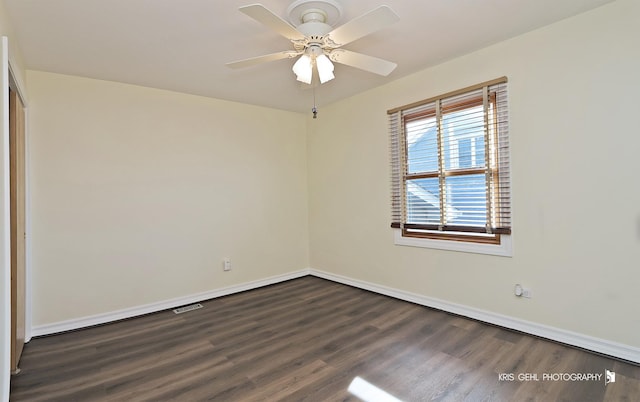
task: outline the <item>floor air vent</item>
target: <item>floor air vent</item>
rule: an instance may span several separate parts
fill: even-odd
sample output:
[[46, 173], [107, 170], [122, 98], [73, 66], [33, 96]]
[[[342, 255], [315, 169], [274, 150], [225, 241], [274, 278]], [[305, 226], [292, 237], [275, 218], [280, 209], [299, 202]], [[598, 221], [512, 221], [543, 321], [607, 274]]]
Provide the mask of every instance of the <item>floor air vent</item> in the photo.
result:
[[203, 308], [203, 306], [199, 303], [195, 304], [194, 304], [173, 309], [173, 311], [175, 314], [179, 314], [198, 309]]

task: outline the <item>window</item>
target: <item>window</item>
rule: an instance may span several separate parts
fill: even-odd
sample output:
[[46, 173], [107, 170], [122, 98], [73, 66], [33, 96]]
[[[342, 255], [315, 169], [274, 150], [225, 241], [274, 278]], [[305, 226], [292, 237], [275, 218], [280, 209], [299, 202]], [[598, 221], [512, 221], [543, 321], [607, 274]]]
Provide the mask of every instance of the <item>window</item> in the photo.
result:
[[507, 94], [506, 77], [388, 111], [390, 125], [392, 188], [392, 227], [400, 229], [402, 237], [424, 238], [450, 241], [492, 244], [501, 244], [501, 236], [511, 235]]

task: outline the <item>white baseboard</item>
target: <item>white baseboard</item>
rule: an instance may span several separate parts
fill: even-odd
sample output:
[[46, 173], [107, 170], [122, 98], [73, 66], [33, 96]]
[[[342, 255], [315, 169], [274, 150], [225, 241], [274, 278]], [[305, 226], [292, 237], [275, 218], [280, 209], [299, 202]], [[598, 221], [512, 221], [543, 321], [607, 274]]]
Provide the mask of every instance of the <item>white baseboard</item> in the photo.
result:
[[310, 275], [381, 294], [402, 300], [452, 313], [559, 342], [640, 364], [640, 348], [627, 345], [512, 317], [392, 288], [323, 271], [312, 269], [304, 269], [298, 271], [232, 286], [150, 304], [92, 316], [32, 327], [32, 336], [40, 336], [79, 329], [160, 311], [257, 288], [305, 276]]
[[488, 323], [530, 334], [595, 352], [640, 364], [640, 348], [627, 345], [549, 326], [475, 308], [388, 287], [318, 270], [311, 269], [310, 274], [314, 276], [363, 289], [395, 298], [467, 317]]
[[245, 283], [186, 296], [158, 302], [111, 312], [48, 324], [32, 327], [32, 336], [41, 336], [79, 329], [143, 315], [173, 308], [214, 298], [220, 297], [277, 283], [309, 275], [309, 269], [302, 270]]

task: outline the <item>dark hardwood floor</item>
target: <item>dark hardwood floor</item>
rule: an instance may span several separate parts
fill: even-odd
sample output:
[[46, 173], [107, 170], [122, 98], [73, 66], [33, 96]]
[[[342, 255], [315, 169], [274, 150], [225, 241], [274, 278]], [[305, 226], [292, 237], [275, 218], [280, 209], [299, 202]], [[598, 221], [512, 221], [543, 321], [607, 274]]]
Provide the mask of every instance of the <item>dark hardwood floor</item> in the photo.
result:
[[[204, 308], [178, 315], [168, 311], [78, 331], [34, 339], [26, 345], [20, 365], [22, 372], [11, 379], [11, 401], [195, 401], [204, 400], [227, 401], [287, 400], [296, 401], [358, 401], [346, 390], [356, 375], [403, 401], [640, 401], [640, 367], [540, 339], [314, 277], [303, 278], [204, 302]], [[602, 374], [597, 381], [543, 381], [543, 374]], [[605, 385], [604, 370], [615, 371], [616, 382]], [[538, 381], [518, 379], [524, 373], [538, 374]]]

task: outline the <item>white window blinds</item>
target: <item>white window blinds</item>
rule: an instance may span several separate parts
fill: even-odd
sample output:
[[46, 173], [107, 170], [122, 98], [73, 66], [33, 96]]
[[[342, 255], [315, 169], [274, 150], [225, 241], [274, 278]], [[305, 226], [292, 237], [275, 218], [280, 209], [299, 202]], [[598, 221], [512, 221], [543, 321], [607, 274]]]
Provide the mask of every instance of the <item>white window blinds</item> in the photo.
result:
[[392, 226], [406, 230], [500, 234], [509, 234], [511, 229], [510, 185], [507, 98], [507, 78], [502, 78], [388, 111], [390, 136]]

